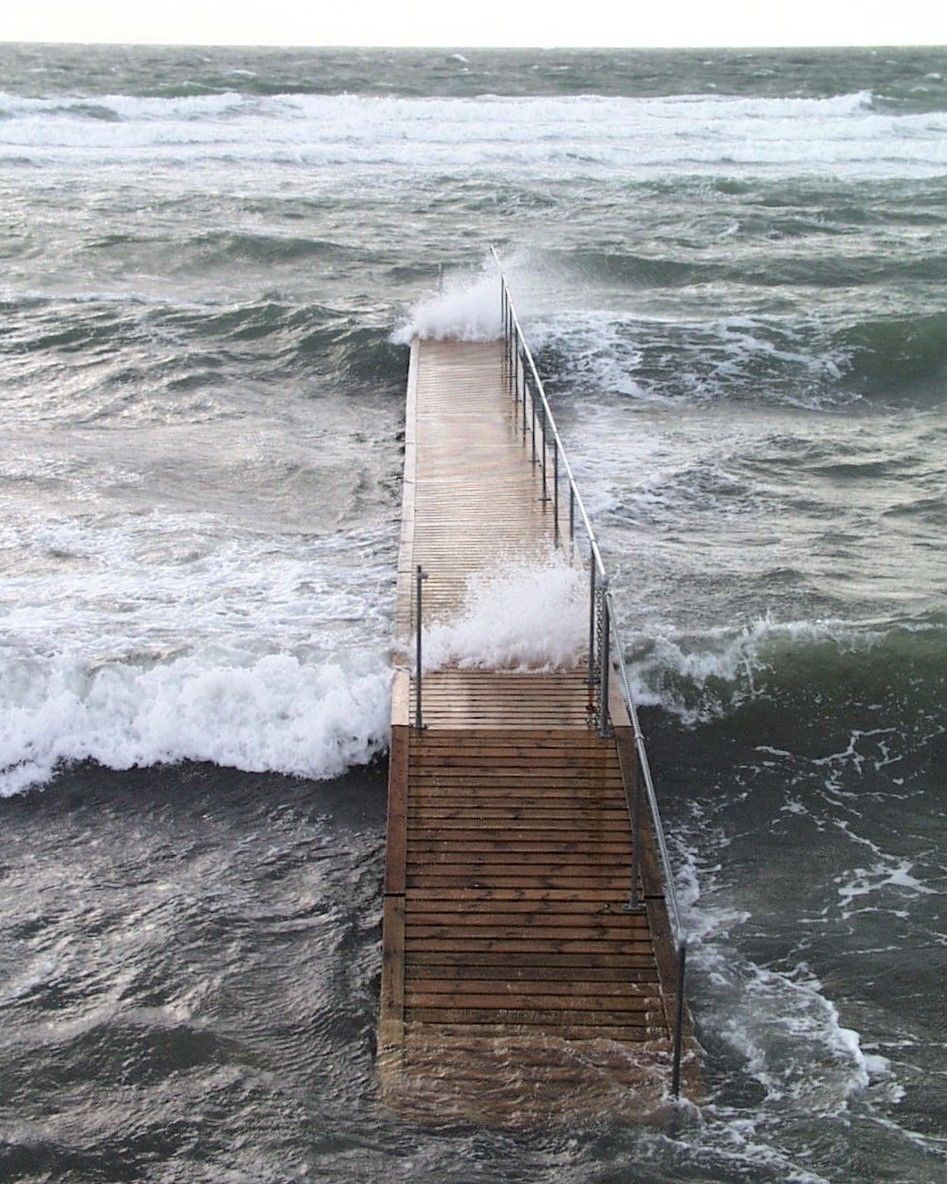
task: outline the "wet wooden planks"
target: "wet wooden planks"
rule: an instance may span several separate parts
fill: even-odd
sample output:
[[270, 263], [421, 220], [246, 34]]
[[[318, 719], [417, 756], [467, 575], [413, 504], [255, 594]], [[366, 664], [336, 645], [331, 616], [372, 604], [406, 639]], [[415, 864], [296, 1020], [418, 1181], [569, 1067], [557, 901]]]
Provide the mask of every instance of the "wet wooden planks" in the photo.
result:
[[[405, 1039], [410, 1041], [413, 1025], [468, 1025], [472, 1036], [483, 1026], [493, 1035], [522, 1035], [525, 1027], [566, 1036], [636, 1040], [667, 1036], [654, 962], [632, 967], [626, 960], [648, 961], [652, 949], [646, 914], [629, 911], [630, 828], [614, 746], [587, 731], [560, 730], [522, 736], [433, 729], [409, 739], [410, 788], [407, 821], [405, 913]], [[581, 958], [581, 964], [562, 966], [561, 958]], [[561, 792], [546, 796], [554, 784]]]
[[426, 622], [449, 619], [461, 607], [470, 576], [495, 572], [509, 562], [519, 562], [547, 554], [552, 523], [551, 504], [542, 500], [541, 476], [524, 441], [521, 426], [501, 381], [503, 358], [502, 343], [414, 341], [408, 383], [405, 441], [405, 487], [395, 631], [404, 638], [412, 631], [412, 581], [417, 563], [429, 573], [424, 591]]
[[[590, 690], [583, 670], [523, 673], [478, 669], [446, 669], [424, 675], [424, 729], [413, 729], [413, 686], [406, 664], [396, 675], [392, 719], [379, 1053], [385, 1096], [392, 1105], [414, 1118], [514, 1123], [598, 1108], [635, 1109], [644, 1093], [661, 1094], [666, 1081], [670, 1041], [671, 968], [663, 940], [661, 890], [646, 860], [638, 892], [648, 906], [629, 910], [632, 856], [626, 777], [614, 739], [602, 740], [590, 726]], [[448, 619], [462, 607], [468, 579], [549, 552], [553, 519], [504, 385], [500, 344], [415, 341], [409, 374], [404, 499], [396, 626], [403, 639], [412, 629], [413, 576], [417, 563], [426, 569], [425, 620]]]

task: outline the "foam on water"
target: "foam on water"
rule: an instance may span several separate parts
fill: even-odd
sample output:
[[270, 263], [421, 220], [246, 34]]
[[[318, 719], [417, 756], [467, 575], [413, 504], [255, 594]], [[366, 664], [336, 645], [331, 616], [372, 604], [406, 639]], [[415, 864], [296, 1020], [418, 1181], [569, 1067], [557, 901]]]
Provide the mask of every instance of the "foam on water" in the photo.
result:
[[[835, 878], [843, 918], [848, 918], [859, 911], [859, 907], [874, 908], [879, 906], [862, 904], [863, 898], [888, 889], [895, 889], [894, 897], [902, 902], [918, 895], [936, 895], [936, 891], [913, 875], [914, 861], [887, 856], [880, 859], [868, 867], [858, 867]], [[877, 854], [883, 854], [875, 847]]]
[[[150, 666], [111, 662], [98, 669], [64, 659], [21, 665], [14, 680], [6, 668], [6, 691], [0, 701], [0, 796], [8, 796], [49, 780], [61, 764], [90, 758], [114, 770], [194, 759], [249, 771], [274, 771], [320, 779], [338, 777], [350, 766], [367, 763], [388, 745], [390, 671], [382, 658], [369, 654], [351, 656], [346, 663], [308, 663], [286, 654], [273, 654], [246, 665], [222, 664], [211, 655], [197, 654]], [[15, 701], [10, 702], [10, 686], [16, 687]]]
[[566, 315], [545, 316], [530, 320], [530, 335], [536, 347], [551, 349], [560, 367], [556, 383], [590, 393], [606, 392], [642, 403], [669, 407], [681, 403], [704, 404], [718, 400], [749, 399], [773, 404], [814, 409], [847, 405], [859, 399], [859, 390], [847, 381], [855, 352], [849, 344], [827, 339], [823, 328], [815, 319], [736, 315], [704, 319], [664, 318], [642, 313], [570, 310]]
[[164, 512], [117, 518], [90, 515], [8, 525], [0, 534], [0, 560], [7, 572], [2, 605], [8, 629], [0, 644], [0, 794], [14, 793], [48, 780], [62, 763], [92, 758], [114, 769], [193, 759], [254, 771], [272, 770], [319, 778], [338, 777], [348, 766], [367, 762], [387, 745], [390, 670], [386, 656], [390, 606], [365, 594], [365, 579], [384, 584], [389, 559], [381, 539], [359, 531], [312, 540], [232, 531], [221, 516]]
[[393, 165], [412, 168], [502, 168], [507, 176], [525, 171], [575, 176], [622, 168], [655, 171], [810, 169], [819, 166], [867, 176], [935, 175], [944, 165], [947, 118], [937, 113], [897, 114], [877, 111], [869, 91], [821, 99], [687, 95], [647, 98], [584, 96], [544, 97], [410, 98], [292, 94], [261, 96], [232, 93], [171, 98], [104, 95], [91, 104], [83, 98], [27, 98], [0, 93], [0, 155], [21, 157], [25, 149], [35, 154], [111, 160], [152, 158], [192, 162], [199, 159], [286, 160], [325, 165]]
[[[897, 1105], [904, 1095], [887, 1057], [865, 1050], [860, 1033], [842, 1022], [838, 1006], [805, 961], [783, 969], [760, 964], [740, 953], [740, 931], [750, 919], [750, 914], [721, 902], [718, 868], [703, 861], [681, 830], [677, 836], [679, 873], [678, 888], [689, 938], [689, 968], [700, 999], [701, 1029], [705, 1043], [722, 1044], [740, 1061], [741, 1072], [759, 1084], [763, 1096], [751, 1106], [737, 1106], [714, 1099], [702, 1108], [702, 1124], [689, 1133], [696, 1144], [716, 1153], [780, 1171], [782, 1179], [822, 1181], [825, 1177], [806, 1168], [807, 1153], [792, 1141], [793, 1126], [817, 1114], [822, 1121], [846, 1123], [852, 1106]], [[877, 1110], [877, 1121], [885, 1120], [900, 1137], [907, 1132]], [[727, 846], [727, 838], [721, 832], [715, 835], [717, 851]], [[703, 834], [698, 845], [706, 848], [707, 834]]]

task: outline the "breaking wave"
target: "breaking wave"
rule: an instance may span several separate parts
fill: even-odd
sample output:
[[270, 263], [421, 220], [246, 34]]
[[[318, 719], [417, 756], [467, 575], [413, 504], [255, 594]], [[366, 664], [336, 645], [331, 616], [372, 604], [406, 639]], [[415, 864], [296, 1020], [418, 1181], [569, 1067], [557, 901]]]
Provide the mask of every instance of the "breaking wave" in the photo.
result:
[[747, 316], [743, 315], [700, 320], [667, 320], [625, 313], [570, 313], [530, 320], [530, 334], [541, 347], [540, 368], [555, 377], [550, 389], [593, 394], [603, 391], [641, 401], [704, 403], [727, 399], [813, 409], [842, 407], [862, 399], [898, 402], [941, 403], [947, 364], [947, 318], [943, 313], [862, 322], [831, 331], [816, 318]]
[[[868, 90], [829, 98], [781, 98], [693, 95], [646, 97], [563, 96], [543, 97], [408, 98], [290, 93], [260, 96], [233, 91], [171, 98], [101, 95], [92, 103], [81, 97], [29, 98], [0, 93], [0, 155], [64, 154], [120, 161], [124, 159], [284, 161], [323, 165], [393, 165], [412, 168], [503, 168], [506, 174], [543, 169], [571, 175], [595, 174], [617, 168], [687, 172], [719, 169], [754, 172], [786, 167], [807, 172], [816, 166], [871, 176], [933, 175], [942, 169], [947, 117], [935, 112], [899, 114], [878, 109]], [[592, 119], [597, 130], [594, 138], [587, 134]]]
[[[348, 663], [305, 664], [291, 655], [270, 655], [249, 665], [219, 664], [193, 655], [155, 666], [112, 664], [96, 669], [69, 660], [26, 663], [5, 672], [7, 691], [0, 702], [0, 796], [8, 796], [48, 781], [61, 766], [90, 758], [114, 770], [185, 761], [206, 761], [247, 771], [272, 771], [318, 779], [335, 778], [354, 765], [366, 764], [388, 746], [390, 672], [383, 661], [368, 654]], [[17, 702], [10, 702], [10, 686], [17, 690]]]
[[947, 687], [943, 670], [947, 668], [947, 626], [935, 617], [921, 625], [826, 620], [778, 621], [766, 616], [738, 627], [722, 627], [695, 634], [657, 632], [634, 642], [627, 656], [638, 701], [644, 706], [659, 706], [689, 724], [706, 723], [765, 701], [772, 708], [780, 704], [796, 711], [802, 703], [809, 720], [828, 710], [835, 699], [849, 697], [878, 705], [899, 696], [908, 696], [922, 712], [934, 717]]

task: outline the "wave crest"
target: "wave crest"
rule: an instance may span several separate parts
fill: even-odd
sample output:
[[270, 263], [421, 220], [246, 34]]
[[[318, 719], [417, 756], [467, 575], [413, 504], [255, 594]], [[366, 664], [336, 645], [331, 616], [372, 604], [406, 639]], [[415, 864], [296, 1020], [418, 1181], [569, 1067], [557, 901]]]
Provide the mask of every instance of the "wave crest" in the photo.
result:
[[150, 667], [112, 663], [97, 670], [71, 661], [23, 664], [6, 686], [18, 692], [17, 701], [0, 702], [0, 796], [8, 796], [48, 781], [60, 765], [90, 758], [110, 768], [120, 769], [189, 760], [206, 761], [251, 772], [272, 771], [318, 779], [336, 778], [353, 765], [366, 764], [388, 745], [390, 670], [381, 660], [367, 654], [345, 666], [338, 663], [308, 665], [289, 655], [269, 655], [248, 666], [215, 665], [192, 656]]

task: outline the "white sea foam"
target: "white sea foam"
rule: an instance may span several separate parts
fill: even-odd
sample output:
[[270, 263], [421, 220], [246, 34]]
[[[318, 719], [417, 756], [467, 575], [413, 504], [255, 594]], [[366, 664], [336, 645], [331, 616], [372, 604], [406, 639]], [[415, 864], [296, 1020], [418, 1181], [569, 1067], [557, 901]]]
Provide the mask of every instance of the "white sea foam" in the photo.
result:
[[[747, 913], [703, 899], [708, 887], [712, 896], [717, 868], [697, 869], [695, 851], [684, 850], [679, 888], [691, 944], [691, 962], [702, 981], [702, 1021], [743, 1059], [745, 1070], [766, 1089], [766, 1106], [801, 1107], [806, 1114], [819, 1113], [828, 1116], [845, 1112], [854, 1096], [891, 1072], [887, 1058], [864, 1051], [859, 1033], [843, 1023], [837, 1007], [809, 967], [801, 963], [783, 971], [761, 966], [737, 954], [735, 932], [750, 918]], [[761, 1109], [757, 1118], [766, 1122], [765, 1109]]]
[[536, 669], [570, 668], [578, 663], [588, 642], [587, 582], [583, 573], [558, 558], [535, 563], [517, 563], [470, 581], [462, 611], [453, 621], [437, 623], [423, 631], [423, 652], [426, 668], [435, 669], [450, 665], [465, 667]]
[[911, 859], [897, 859], [886, 857], [876, 862], [870, 867], [859, 867], [835, 879], [843, 917], [848, 918], [859, 910], [854, 906], [860, 899], [872, 894], [882, 892], [886, 889], [896, 889], [897, 893], [888, 893], [896, 901], [920, 895], [932, 895], [936, 892], [912, 874], [914, 863]]
[[[816, 323], [790, 323], [784, 318], [736, 316], [697, 320], [669, 319], [641, 313], [571, 310], [531, 319], [529, 336], [536, 347], [553, 346], [564, 360], [559, 381], [580, 391], [606, 392], [640, 402], [670, 407], [749, 395], [777, 404], [815, 408], [851, 403], [859, 397], [841, 382], [851, 362], [851, 352], [824, 338], [824, 329]], [[626, 265], [633, 275], [634, 260]]]
[[868, 91], [822, 99], [805, 99], [694, 95], [643, 98], [587, 96], [535, 97], [415, 98], [291, 94], [271, 96], [228, 94], [170, 98], [101, 95], [93, 102], [79, 98], [32, 99], [0, 93], [0, 155], [93, 156], [100, 160], [290, 160], [318, 166], [391, 165], [413, 169], [450, 168], [502, 170], [505, 177], [540, 174], [558, 178], [632, 169], [641, 177], [653, 172], [827, 170], [867, 176], [934, 175], [945, 165], [947, 117], [939, 113], [903, 114], [876, 110]]
[[17, 681], [18, 703], [0, 702], [0, 796], [7, 796], [48, 780], [60, 763], [90, 758], [115, 770], [183, 760], [207, 761], [248, 771], [274, 771], [316, 778], [336, 777], [353, 765], [366, 763], [387, 745], [390, 672], [382, 659], [366, 654], [347, 662], [307, 664], [290, 655], [270, 655], [247, 666], [214, 664], [208, 656], [196, 655], [152, 666], [108, 663], [98, 669], [66, 661], [33, 664], [32, 670], [21, 669]]
[[255, 771], [271, 770], [314, 777], [332, 777], [380, 752], [387, 743], [389, 666], [385, 655], [390, 624], [385, 596], [366, 595], [366, 587], [383, 587], [390, 558], [377, 538], [358, 533], [317, 539], [242, 532], [215, 515], [160, 513], [97, 517], [95, 497], [89, 497], [86, 515], [7, 525], [0, 532], [0, 561], [7, 572], [0, 601], [0, 795], [47, 781], [60, 763], [92, 758], [112, 768], [193, 759]]

